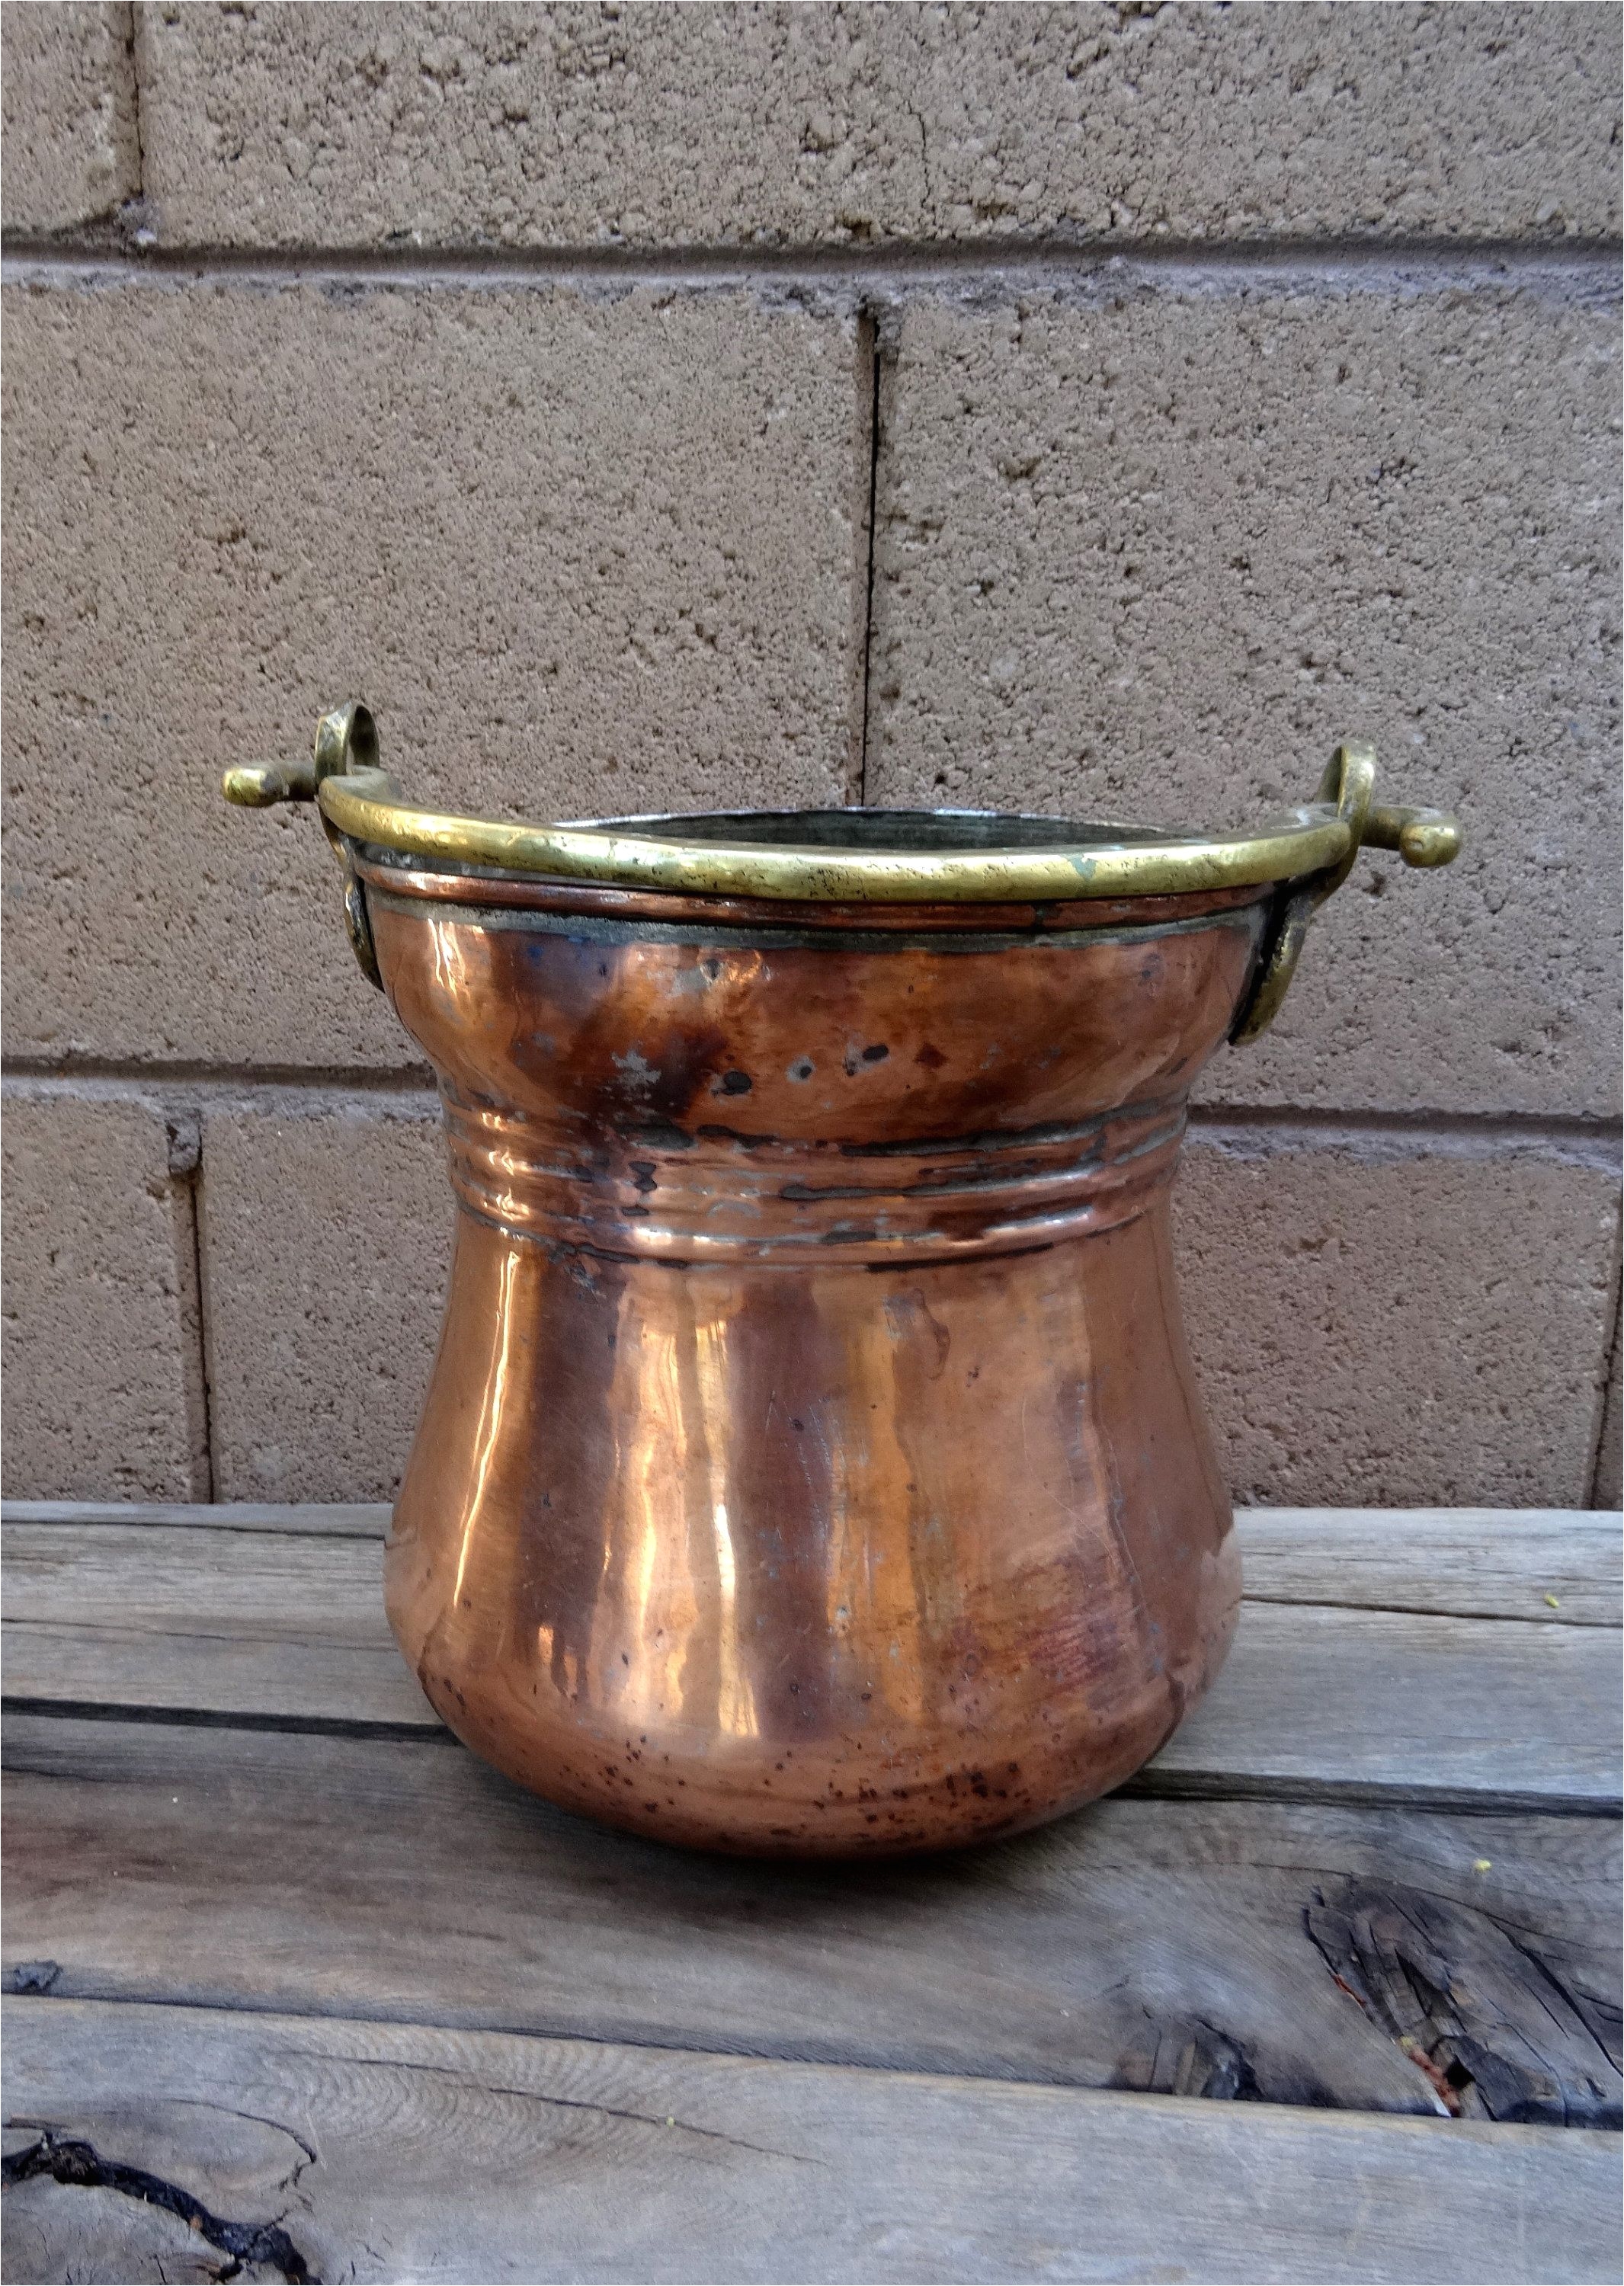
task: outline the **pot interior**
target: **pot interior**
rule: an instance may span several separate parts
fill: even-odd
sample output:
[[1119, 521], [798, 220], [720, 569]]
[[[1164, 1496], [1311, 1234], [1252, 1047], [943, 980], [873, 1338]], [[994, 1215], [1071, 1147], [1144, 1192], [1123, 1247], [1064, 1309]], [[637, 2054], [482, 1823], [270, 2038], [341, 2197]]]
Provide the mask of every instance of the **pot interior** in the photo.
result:
[[1166, 830], [1005, 813], [944, 809], [828, 808], [665, 815], [593, 820], [594, 827], [620, 827], [646, 839], [725, 847], [768, 845], [902, 855], [932, 853], [1066, 849], [1153, 843], [1185, 838]]

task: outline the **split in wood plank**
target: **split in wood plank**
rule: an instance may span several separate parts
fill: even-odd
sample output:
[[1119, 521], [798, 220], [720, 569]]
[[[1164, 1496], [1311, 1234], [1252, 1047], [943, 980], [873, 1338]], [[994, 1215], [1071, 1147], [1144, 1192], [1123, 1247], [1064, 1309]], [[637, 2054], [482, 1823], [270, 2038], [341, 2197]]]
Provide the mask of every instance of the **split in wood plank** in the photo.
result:
[[677, 1851], [572, 1818], [502, 1781], [448, 1741], [385, 1742], [191, 1726], [12, 1717], [7, 1722], [5, 1966], [67, 1995], [349, 2013], [1059, 2083], [1424, 2114], [1439, 2101], [1404, 2038], [1460, 2071], [1463, 2115], [1604, 2124], [1619, 2117], [1618, 1825], [1611, 1821], [1114, 1798], [1035, 1833], [973, 1852], [858, 1866], [772, 1864]]
[[[1210, 2281], [1591, 2281], [1616, 2277], [1620, 2180], [1612, 2140], [1591, 2134], [1137, 2098], [373, 2022], [35, 2001], [6, 2004], [10, 2110], [51, 2137], [188, 2190], [218, 2222], [280, 2223], [286, 2250], [260, 2275], [464, 2281], [1084, 2281], [1179, 2276]], [[38, 2171], [12, 2194], [6, 2218], [28, 2250], [10, 2276], [119, 2275], [116, 2215]]]

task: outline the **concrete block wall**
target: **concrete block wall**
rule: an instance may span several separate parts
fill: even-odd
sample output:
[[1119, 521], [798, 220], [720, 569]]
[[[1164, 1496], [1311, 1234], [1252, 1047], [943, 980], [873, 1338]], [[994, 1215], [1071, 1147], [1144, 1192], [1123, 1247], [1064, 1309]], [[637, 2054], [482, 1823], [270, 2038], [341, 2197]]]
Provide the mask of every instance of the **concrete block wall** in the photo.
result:
[[383, 1498], [402, 1466], [434, 1343], [452, 1220], [430, 1085], [343, 944], [331, 862], [308, 815], [228, 813], [217, 792], [225, 763], [300, 750], [321, 706], [363, 694], [411, 785], [451, 804], [576, 816], [669, 805], [989, 802], [1227, 826], [1308, 793], [1339, 736], [1372, 737], [1392, 796], [1459, 808], [1469, 849], [1440, 877], [1368, 858], [1320, 919], [1276, 1033], [1206, 1075], [1178, 1202], [1190, 1335], [1238, 1496], [1284, 1502], [1576, 1504], [1617, 1497], [1619, 55], [1613, 5], [884, 6], [59, 4], [3, 10], [6, 1240], [4, 1486], [14, 1496]]

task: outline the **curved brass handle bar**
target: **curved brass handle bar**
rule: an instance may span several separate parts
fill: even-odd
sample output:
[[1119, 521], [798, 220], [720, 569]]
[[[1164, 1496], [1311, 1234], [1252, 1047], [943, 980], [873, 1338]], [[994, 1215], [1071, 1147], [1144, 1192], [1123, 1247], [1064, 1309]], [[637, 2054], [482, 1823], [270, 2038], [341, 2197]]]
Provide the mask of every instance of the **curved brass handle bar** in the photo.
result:
[[1336, 863], [1347, 847], [1346, 831], [1332, 814], [1304, 809], [1257, 835], [1090, 847], [1072, 851], [848, 852], [790, 845], [682, 844], [614, 828], [532, 826], [423, 810], [401, 803], [384, 776], [362, 773], [323, 782], [317, 797], [325, 820], [351, 840], [415, 855], [555, 878], [589, 879], [624, 887], [791, 901], [893, 903], [1038, 903], [1163, 894], [1266, 883]]
[[314, 798], [330, 832], [355, 842], [461, 865], [653, 889], [779, 900], [891, 903], [1045, 903], [1172, 894], [1313, 879], [1344, 871], [1362, 839], [1398, 850], [1412, 865], [1446, 863], [1459, 847], [1458, 828], [1436, 812], [1364, 809], [1358, 834], [1327, 779], [1316, 801], [1270, 821], [1257, 833], [1093, 845], [1068, 850], [996, 849], [958, 853], [849, 851], [788, 845], [685, 844], [616, 827], [525, 824], [427, 810], [406, 801], [377, 762], [376, 730], [367, 709], [356, 705], [323, 716], [311, 763], [234, 769], [225, 775], [225, 798], [248, 807]]
[[1312, 915], [1346, 877], [1361, 845], [1396, 851], [1407, 864], [1426, 869], [1451, 863], [1462, 845], [1457, 823], [1435, 809], [1372, 807], [1375, 750], [1360, 741], [1338, 746], [1313, 800], [1250, 834], [1098, 844], [1069, 850], [995, 849], [963, 853], [846, 851], [789, 845], [685, 844], [610, 826], [537, 826], [426, 810], [406, 801], [379, 763], [375, 721], [366, 706], [356, 703], [322, 715], [310, 763], [233, 768], [222, 781], [226, 800], [249, 807], [313, 799], [346, 875], [346, 919], [362, 970], [379, 983], [364, 893], [350, 861], [352, 843], [469, 866], [660, 890], [788, 901], [1021, 903], [1167, 895], [1273, 883], [1281, 886], [1230, 1037], [1237, 1044], [1258, 1037], [1273, 1020], [1289, 984]]

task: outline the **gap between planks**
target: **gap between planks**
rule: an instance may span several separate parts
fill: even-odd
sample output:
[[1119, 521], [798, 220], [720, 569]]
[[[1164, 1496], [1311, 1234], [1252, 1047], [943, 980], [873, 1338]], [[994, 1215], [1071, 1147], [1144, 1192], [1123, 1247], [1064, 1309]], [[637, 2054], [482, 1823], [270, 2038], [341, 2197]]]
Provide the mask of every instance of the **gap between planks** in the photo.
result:
[[[1235, 1520], [1246, 1570], [1246, 1601], [1317, 1604], [1460, 1618], [1528, 1620], [1543, 1624], [1620, 1626], [1621, 1517], [1614, 1512], [1579, 1510], [1497, 1510], [1469, 1508], [1412, 1510], [1240, 1509]], [[0, 1502], [0, 1525], [120, 1525], [256, 1533], [274, 1536], [380, 1540], [386, 1536], [391, 1510], [389, 1503], [143, 1503], [53, 1501]]]
[[[1137, 1785], [1162, 1793], [1616, 1815], [1620, 1632], [1601, 1622], [1616, 1610], [1617, 1536], [1594, 1516], [1445, 1514], [1377, 1521], [1356, 1512], [1252, 1511], [1241, 1526], [1254, 1583], [1277, 1591], [1246, 1603], [1237, 1644], [1216, 1687]], [[288, 1511], [239, 1511], [229, 1529], [198, 1529], [198, 1511], [145, 1511], [139, 1522], [101, 1523], [55, 1510], [49, 1522], [16, 1515], [7, 1527], [7, 1679], [12, 1702], [37, 1712], [399, 1737], [415, 1727], [438, 1738], [439, 1723], [399, 1659], [382, 1613], [374, 1533], [388, 1511], [350, 1508], [340, 1533], [277, 1531]], [[1450, 1596], [1496, 1607], [1487, 1619], [1436, 1611]], [[333, 1523], [333, 1511], [291, 1510]], [[1559, 1624], [1564, 1610], [1589, 1624]]]

